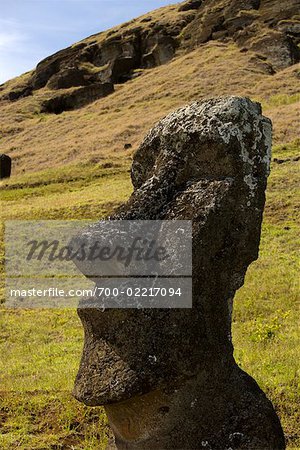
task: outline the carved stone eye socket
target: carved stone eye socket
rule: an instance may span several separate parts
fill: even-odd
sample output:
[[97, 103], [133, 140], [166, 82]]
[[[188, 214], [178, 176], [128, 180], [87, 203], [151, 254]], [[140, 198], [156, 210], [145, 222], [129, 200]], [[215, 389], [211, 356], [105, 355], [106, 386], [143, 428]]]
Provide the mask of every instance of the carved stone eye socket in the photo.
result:
[[148, 133], [134, 157], [131, 174], [133, 184], [136, 190], [152, 177], [163, 179], [172, 171], [176, 171], [177, 175], [173, 182], [177, 187], [191, 180], [208, 179], [222, 179], [228, 177], [244, 177], [251, 173], [253, 178], [259, 176], [266, 177], [265, 167], [270, 159], [268, 152], [270, 148], [271, 122], [261, 116], [261, 108], [259, 104], [251, 102], [247, 99], [240, 99], [229, 97], [224, 100], [212, 100], [206, 103], [194, 103], [171, 114], [161, 121]]

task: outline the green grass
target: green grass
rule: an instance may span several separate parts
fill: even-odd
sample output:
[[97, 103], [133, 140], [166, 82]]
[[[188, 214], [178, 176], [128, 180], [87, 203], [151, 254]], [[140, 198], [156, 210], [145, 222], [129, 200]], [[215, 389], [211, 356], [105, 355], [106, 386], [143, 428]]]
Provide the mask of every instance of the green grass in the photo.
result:
[[277, 94], [269, 97], [268, 102], [267, 102], [269, 106], [274, 106], [289, 105], [294, 103], [299, 102], [299, 98], [300, 98], [299, 94], [290, 95], [282, 94]]
[[[299, 183], [299, 162], [288, 160], [299, 154], [298, 141], [274, 148], [273, 157], [285, 159], [283, 164], [273, 163], [269, 184], [259, 260], [253, 264], [248, 271], [244, 287], [236, 294], [233, 324], [233, 336], [235, 348], [235, 356], [240, 366], [254, 377], [272, 401], [281, 418], [286, 435], [289, 449], [300, 448], [300, 434], [298, 430], [300, 415], [296, 405], [300, 403], [298, 358], [299, 352], [299, 287], [298, 283], [300, 235], [299, 230], [299, 203], [296, 196]], [[75, 310], [51, 311], [43, 310], [25, 311], [9, 310], [2, 305], [0, 320], [0, 432], [0, 448], [4, 450], [15, 448], [23, 450], [40, 449], [82, 449], [87, 450], [104, 449], [107, 441], [106, 419], [102, 408], [88, 408], [73, 400], [71, 393], [82, 349], [83, 331]], [[0, 188], [2, 220], [21, 219], [99, 219], [128, 197], [132, 189], [128, 172], [130, 161], [115, 160], [110, 168], [106, 161], [84, 163], [34, 174], [21, 175], [1, 184]], [[4, 267], [3, 229], [2, 225], [0, 253], [2, 284], [3, 289]]]
[[[236, 360], [249, 374], [253, 376], [272, 401], [281, 417], [282, 423], [291, 448], [298, 448], [300, 444], [300, 438], [298, 429], [300, 421], [300, 413], [297, 407], [300, 401], [299, 360], [300, 337], [299, 332], [299, 256], [300, 240], [299, 227], [294, 225], [285, 226], [285, 224], [273, 225], [265, 223], [263, 229], [260, 254], [259, 260], [252, 265], [247, 274], [244, 287], [237, 293], [235, 300], [235, 308], [233, 330]], [[291, 223], [290, 217], [287, 223]]]
[[300, 138], [299, 138], [287, 144], [276, 145], [273, 150], [273, 156], [277, 158], [285, 158], [283, 159], [298, 157], [296, 156], [300, 156]]
[[2, 450], [20, 449], [24, 450], [61, 449], [91, 450], [105, 448], [108, 439], [106, 418], [101, 408], [95, 408], [79, 407], [77, 403], [69, 394], [61, 392], [49, 393], [32, 393], [21, 395], [17, 393], [0, 393], [1, 406], [0, 421], [1, 426], [0, 445]]
[[277, 146], [273, 149], [273, 157], [286, 159], [287, 161], [280, 165], [273, 163], [267, 194], [267, 201], [262, 232], [259, 260], [250, 266], [246, 276], [245, 285], [236, 294], [233, 322], [233, 335], [236, 359], [240, 366], [253, 376], [272, 401], [281, 419], [287, 440], [289, 449], [300, 448], [300, 434], [299, 430], [300, 414], [298, 406], [300, 402], [300, 387], [299, 354], [300, 344], [299, 321], [299, 290], [300, 210], [299, 186], [300, 182], [299, 162], [288, 160], [299, 155], [299, 140], [289, 144]]
[[[71, 393], [81, 354], [83, 341], [83, 330], [75, 310], [38, 310], [30, 311], [8, 310], [3, 306], [0, 312], [0, 450], [19, 448], [23, 450], [40, 449], [78, 449], [91, 450], [97, 448], [104, 449], [107, 441], [106, 419], [102, 408], [87, 408], [74, 400]], [[22, 219], [26, 220], [43, 219], [94, 219], [102, 217], [127, 198], [132, 189], [128, 171], [130, 161], [104, 161], [100, 163], [89, 162], [28, 175], [22, 175], [0, 183], [0, 191], [2, 219], [0, 249], [0, 268], [2, 301], [4, 297], [4, 250], [3, 237], [5, 220]]]
[[33, 174], [20, 176], [0, 184], [1, 194], [1, 207], [3, 219], [7, 220], [22, 219], [26, 220], [43, 219], [65, 219], [98, 218], [126, 199], [131, 186], [128, 174], [129, 164], [112, 164], [112, 167], [106, 167], [107, 163], [99, 164], [86, 163]]

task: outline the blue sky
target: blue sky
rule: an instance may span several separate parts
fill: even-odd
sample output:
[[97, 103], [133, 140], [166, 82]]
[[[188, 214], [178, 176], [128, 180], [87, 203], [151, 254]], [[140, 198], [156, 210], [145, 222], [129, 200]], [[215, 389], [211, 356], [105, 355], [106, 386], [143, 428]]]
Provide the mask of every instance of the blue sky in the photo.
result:
[[112, 26], [131, 19], [151, 10], [176, 2], [177, 0], [81, 0], [0, 0], [0, 84], [7, 80], [34, 68], [41, 59], [88, 36], [104, 30]]

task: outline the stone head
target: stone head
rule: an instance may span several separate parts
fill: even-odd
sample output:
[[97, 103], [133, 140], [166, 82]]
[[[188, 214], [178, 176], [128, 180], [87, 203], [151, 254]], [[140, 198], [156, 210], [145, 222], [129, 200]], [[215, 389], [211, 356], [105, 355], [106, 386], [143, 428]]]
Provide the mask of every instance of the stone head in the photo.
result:
[[[134, 191], [128, 202], [119, 208], [108, 220], [192, 220], [193, 280], [193, 307], [189, 309], [105, 309], [85, 308], [84, 301], [78, 311], [85, 330], [85, 341], [82, 359], [74, 390], [75, 397], [86, 404], [94, 406], [123, 401], [138, 394], [145, 394], [171, 382], [175, 385], [194, 376], [207, 366], [232, 361], [231, 324], [232, 301], [236, 291], [243, 285], [245, 273], [249, 264], [257, 258], [271, 150], [271, 122], [262, 116], [260, 105], [246, 98], [224, 97], [191, 104], [178, 110], [161, 120], [147, 135], [134, 156], [131, 174]], [[79, 268], [84, 272], [84, 267], [78, 264]], [[87, 231], [92, 234], [94, 228]]]

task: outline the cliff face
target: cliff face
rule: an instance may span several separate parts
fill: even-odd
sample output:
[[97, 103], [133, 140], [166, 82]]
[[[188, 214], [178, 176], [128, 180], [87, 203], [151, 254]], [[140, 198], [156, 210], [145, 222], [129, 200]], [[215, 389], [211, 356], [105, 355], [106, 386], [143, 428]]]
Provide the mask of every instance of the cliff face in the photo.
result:
[[299, 135], [299, 67], [295, 63], [299, 60], [300, 18], [297, 14], [298, 0], [233, 0], [192, 0], [162, 8], [109, 30], [89, 37], [41, 61], [35, 69], [0, 86], [0, 129], [1, 151], [12, 158], [13, 174], [44, 169], [84, 161], [115, 157], [128, 158], [138, 146], [143, 136], [162, 116], [189, 102], [222, 95], [244, 96], [261, 101], [264, 113], [273, 120], [273, 143], [278, 144], [292, 142]]
[[41, 61], [33, 72], [13, 83], [13, 87], [6, 83], [0, 87], [0, 100], [12, 102], [42, 92], [38, 99], [38, 107], [42, 113], [60, 113], [65, 110], [77, 109], [100, 98], [108, 95], [114, 91], [114, 85], [124, 83], [139, 76], [143, 71], [166, 63], [179, 54], [186, 53], [210, 41], [221, 41], [225, 43], [235, 43], [242, 52], [251, 52], [252, 61], [259, 69], [267, 74], [273, 74], [300, 61], [300, 51], [298, 45], [300, 41], [299, 0], [286, 0], [279, 2], [275, 0], [188, 0], [182, 3], [160, 9], [105, 32], [94, 35]]

